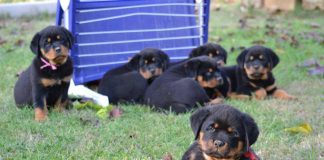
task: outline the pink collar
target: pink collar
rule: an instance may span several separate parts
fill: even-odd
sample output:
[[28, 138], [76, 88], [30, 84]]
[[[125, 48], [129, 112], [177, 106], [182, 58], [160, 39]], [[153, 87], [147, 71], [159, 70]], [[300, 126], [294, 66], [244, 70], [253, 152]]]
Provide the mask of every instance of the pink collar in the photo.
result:
[[41, 57], [41, 61], [45, 64], [41, 66], [40, 69], [47, 68], [45, 67], [49, 67], [53, 70], [56, 70], [57, 68], [55, 65], [48, 62], [44, 59]]
[[248, 151], [243, 154], [243, 158], [244, 157], [250, 160], [259, 160], [259, 159], [256, 155], [251, 149], [250, 147], [248, 150]]

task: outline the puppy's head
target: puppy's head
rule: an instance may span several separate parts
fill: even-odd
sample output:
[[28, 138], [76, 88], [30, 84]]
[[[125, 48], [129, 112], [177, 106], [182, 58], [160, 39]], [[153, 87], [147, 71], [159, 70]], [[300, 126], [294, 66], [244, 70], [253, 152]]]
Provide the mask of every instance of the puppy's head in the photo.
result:
[[146, 48], [132, 58], [128, 64], [129, 68], [138, 70], [141, 75], [146, 79], [149, 79], [154, 78], [160, 75], [168, 68], [169, 62], [169, 58], [167, 54], [162, 51], [158, 49], [152, 48]]
[[30, 45], [30, 49], [31, 49], [33, 53], [48, 60], [51, 64], [57, 65], [61, 65], [65, 63], [67, 59], [69, 53], [69, 49], [72, 47], [74, 39], [72, 35], [68, 30], [63, 27], [57, 26], [49, 26], [47, 27], [41, 31], [35, 34]]
[[249, 79], [259, 80], [260, 79], [267, 79], [267, 76], [270, 71], [279, 63], [279, 59], [275, 52], [268, 48], [261, 46], [253, 46], [253, 47], [246, 49], [238, 56], [237, 61], [238, 65], [245, 71]]
[[207, 44], [200, 46], [192, 50], [190, 54], [189, 53], [189, 58], [197, 57], [200, 56], [205, 55], [215, 59], [216, 62], [218, 66], [224, 66], [226, 63], [227, 57], [227, 53], [225, 49], [221, 46], [217, 44], [211, 43], [207, 43]]
[[228, 105], [222, 105], [216, 105], [206, 106], [199, 109], [190, 117], [191, 127], [200, 146], [202, 150], [203, 154], [211, 159], [236, 159], [241, 156], [244, 152], [248, 151], [249, 146], [256, 142], [259, 134], [259, 131], [257, 126], [253, 119], [248, 115]]
[[193, 58], [192, 58], [188, 60], [185, 64], [186, 71], [189, 77], [192, 77], [196, 79], [201, 87], [206, 88], [214, 88], [224, 83], [221, 73], [218, 67], [217, 66], [217, 61], [214, 59], [210, 57], [206, 56], [201, 56]]

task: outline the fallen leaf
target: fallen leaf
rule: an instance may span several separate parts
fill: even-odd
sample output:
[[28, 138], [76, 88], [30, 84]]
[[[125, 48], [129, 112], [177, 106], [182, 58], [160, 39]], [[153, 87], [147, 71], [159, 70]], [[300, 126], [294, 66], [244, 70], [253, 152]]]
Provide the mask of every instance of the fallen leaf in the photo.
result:
[[5, 40], [0, 37], [0, 45], [2, 45], [8, 42], [6, 41], [8, 40]]
[[301, 32], [300, 34], [302, 38], [307, 39], [313, 40], [321, 44], [324, 44], [324, 35], [320, 33], [316, 32]]
[[299, 67], [315, 67], [319, 66], [319, 64], [317, 60], [313, 58], [312, 59], [306, 60], [301, 64], [297, 65]]
[[260, 45], [264, 45], [266, 42], [263, 40], [256, 40], [251, 42], [253, 43], [251, 44]]
[[108, 107], [104, 108], [102, 108], [97, 111], [96, 114], [99, 118], [104, 119], [106, 119], [108, 116], [108, 112], [112, 110]]
[[163, 160], [173, 160], [173, 158], [171, 154], [168, 153], [164, 155], [162, 159]]
[[308, 74], [311, 75], [323, 75], [324, 77], [324, 66], [319, 66], [308, 70]]
[[312, 22], [314, 23], [310, 23], [309, 26], [312, 28], [320, 28], [321, 27], [320, 24], [316, 23]]
[[119, 108], [113, 108], [109, 113], [109, 118], [115, 118], [113, 119], [121, 117], [123, 113], [123, 111]]
[[287, 128], [283, 129], [287, 132], [296, 133], [310, 134], [312, 131], [312, 126], [311, 128], [310, 124], [306, 123], [302, 123], [304, 124], [301, 124], [297, 126], [289, 128]]
[[19, 39], [14, 43], [15, 46], [20, 47], [24, 46], [25, 42], [23, 41], [25, 40]]
[[243, 28], [247, 28], [247, 19], [245, 19], [241, 18], [243, 19], [239, 19], [240, 28], [243, 29]]

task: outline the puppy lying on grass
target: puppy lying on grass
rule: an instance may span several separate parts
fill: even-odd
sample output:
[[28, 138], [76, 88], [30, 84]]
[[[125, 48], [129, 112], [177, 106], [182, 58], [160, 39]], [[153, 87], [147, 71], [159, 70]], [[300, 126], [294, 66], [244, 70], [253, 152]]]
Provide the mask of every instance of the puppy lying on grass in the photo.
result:
[[189, 111], [197, 107], [206, 103], [219, 103], [219, 99], [211, 99], [205, 89], [213, 89], [212, 92], [216, 89], [220, 92], [219, 93], [225, 96], [227, 95], [229, 89], [229, 85], [221, 71], [217, 68], [217, 63], [214, 59], [207, 56], [201, 56], [199, 57], [195, 57], [171, 67], [151, 84], [146, 91], [144, 98], [144, 103], [150, 106], [152, 106], [159, 110], [164, 110], [168, 111], [170, 110], [176, 113], [181, 113]]
[[295, 97], [290, 95], [285, 91], [281, 89], [278, 89], [275, 83], [275, 78], [272, 73], [272, 69], [276, 67], [279, 62], [279, 58], [274, 51], [268, 48], [261, 46], [254, 46], [244, 50], [237, 58], [237, 65], [234, 66], [224, 67], [222, 69], [229, 77], [231, 81], [231, 93], [230, 97], [238, 99], [247, 99], [253, 96], [257, 99], [264, 99], [267, 95], [271, 95], [276, 98], [281, 99], [295, 99]]

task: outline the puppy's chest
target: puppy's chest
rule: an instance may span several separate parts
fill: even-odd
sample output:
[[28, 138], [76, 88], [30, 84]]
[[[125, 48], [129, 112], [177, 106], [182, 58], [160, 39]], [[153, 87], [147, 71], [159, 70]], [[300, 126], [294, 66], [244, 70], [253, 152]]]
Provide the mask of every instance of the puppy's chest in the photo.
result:
[[48, 87], [59, 86], [65, 83], [65, 84], [70, 82], [72, 76], [70, 75], [68, 76], [67, 76], [60, 78], [42, 78], [41, 77], [40, 82], [44, 87]]

